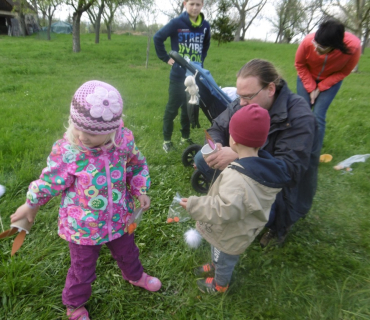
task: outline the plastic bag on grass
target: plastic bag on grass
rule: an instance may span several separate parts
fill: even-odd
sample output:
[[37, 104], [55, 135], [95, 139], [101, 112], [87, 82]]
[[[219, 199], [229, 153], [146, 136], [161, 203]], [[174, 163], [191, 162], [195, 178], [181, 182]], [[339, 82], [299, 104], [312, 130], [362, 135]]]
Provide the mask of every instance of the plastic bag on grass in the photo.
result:
[[143, 213], [143, 209], [141, 208], [137, 208], [132, 215], [129, 220], [127, 224], [127, 231], [130, 235], [135, 231], [141, 220]]
[[191, 219], [190, 215], [187, 212], [183, 207], [179, 204], [182, 198], [178, 192], [176, 192], [176, 195], [173, 200], [169, 208], [167, 219], [167, 223], [174, 223], [187, 221]]
[[362, 155], [355, 155], [350, 157], [334, 166], [334, 169], [337, 170], [346, 169], [344, 170], [350, 171], [353, 169], [349, 167], [354, 163], [359, 162], [365, 162], [368, 157], [369, 159], [370, 155], [370, 154], [366, 154]]

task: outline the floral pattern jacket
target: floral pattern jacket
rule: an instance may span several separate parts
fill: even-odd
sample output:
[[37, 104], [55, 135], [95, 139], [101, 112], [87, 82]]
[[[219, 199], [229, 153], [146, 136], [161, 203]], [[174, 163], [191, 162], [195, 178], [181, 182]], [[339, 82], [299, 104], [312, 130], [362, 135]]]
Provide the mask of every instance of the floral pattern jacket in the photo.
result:
[[134, 210], [134, 198], [146, 193], [150, 185], [150, 179], [146, 160], [136, 146], [132, 132], [126, 128], [122, 128], [116, 140], [118, 147], [113, 147], [109, 149], [102, 147], [90, 149], [85, 148], [81, 149], [74, 146], [65, 138], [54, 143], [52, 150], [47, 160], [47, 167], [43, 170], [39, 179], [31, 183], [27, 195], [27, 204], [31, 206], [46, 204], [53, 197], [61, 194], [61, 203], [59, 211], [58, 233], [61, 238], [74, 243], [84, 245], [100, 245], [122, 236], [126, 231], [126, 225]]

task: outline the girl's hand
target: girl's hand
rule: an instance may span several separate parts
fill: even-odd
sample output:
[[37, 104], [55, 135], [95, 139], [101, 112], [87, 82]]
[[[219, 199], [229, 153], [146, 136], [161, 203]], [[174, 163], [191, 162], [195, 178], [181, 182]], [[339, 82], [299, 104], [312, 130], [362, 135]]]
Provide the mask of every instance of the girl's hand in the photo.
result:
[[147, 195], [143, 194], [138, 197], [138, 199], [140, 203], [140, 205], [143, 210], [144, 211], [148, 210], [150, 206], [150, 199]]
[[188, 198], [181, 198], [181, 200], [179, 204], [186, 210], [186, 206], [187, 204]]
[[39, 209], [39, 206], [36, 206], [32, 208], [26, 204], [24, 204], [18, 208], [15, 213], [10, 216], [11, 220], [11, 223], [13, 223], [19, 220], [26, 218], [31, 223], [33, 223], [35, 219], [37, 213]]

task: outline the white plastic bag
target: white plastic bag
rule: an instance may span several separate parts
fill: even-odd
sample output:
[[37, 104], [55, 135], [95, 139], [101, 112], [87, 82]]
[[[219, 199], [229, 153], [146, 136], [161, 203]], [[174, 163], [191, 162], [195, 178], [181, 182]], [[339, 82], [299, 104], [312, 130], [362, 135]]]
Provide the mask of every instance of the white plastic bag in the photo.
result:
[[354, 163], [359, 162], [365, 162], [368, 157], [369, 159], [370, 155], [370, 154], [365, 154], [363, 155], [355, 155], [339, 163], [335, 166], [334, 167], [335, 170], [339, 170], [344, 169], [348, 171], [352, 171], [351, 170], [350, 166]]

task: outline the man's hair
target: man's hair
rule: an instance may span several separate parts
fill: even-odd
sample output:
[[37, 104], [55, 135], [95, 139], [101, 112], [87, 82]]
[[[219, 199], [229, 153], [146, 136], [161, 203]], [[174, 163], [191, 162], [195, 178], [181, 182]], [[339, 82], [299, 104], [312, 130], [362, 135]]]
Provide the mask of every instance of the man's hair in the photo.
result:
[[344, 24], [338, 20], [332, 18], [328, 18], [322, 22], [319, 26], [318, 30], [316, 31], [314, 39], [320, 45], [324, 47], [330, 47], [335, 49], [339, 49], [342, 53], [347, 54], [352, 54], [344, 42], [345, 28]]
[[274, 83], [276, 87], [276, 92], [279, 92], [283, 85], [282, 78], [272, 63], [266, 60], [258, 59], [251, 60], [242, 67], [237, 74], [237, 78], [241, 78], [254, 77], [258, 78], [261, 86], [265, 86], [270, 83]]

